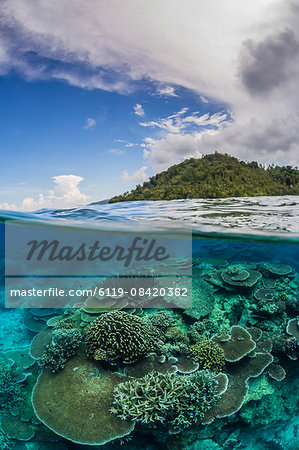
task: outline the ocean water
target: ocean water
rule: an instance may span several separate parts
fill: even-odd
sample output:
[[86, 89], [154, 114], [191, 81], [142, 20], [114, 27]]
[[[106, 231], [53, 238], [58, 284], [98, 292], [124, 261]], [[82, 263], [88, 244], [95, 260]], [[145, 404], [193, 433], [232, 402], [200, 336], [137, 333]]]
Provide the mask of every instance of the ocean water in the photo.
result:
[[[169, 449], [201, 450], [210, 449], [299, 449], [298, 389], [299, 289], [299, 196], [204, 200], [200, 199], [158, 202], [125, 202], [117, 204], [96, 204], [65, 210], [42, 210], [31, 214], [2, 211], [0, 222], [1, 304], [0, 319], [0, 407], [1, 419], [0, 448], [35, 449]], [[10, 264], [23, 235], [46, 225], [49, 232], [85, 237], [108, 236], [154, 235], [159, 237], [175, 239], [177, 255], [175, 281], [168, 274], [167, 283], [183, 286], [186, 280], [192, 283], [192, 305], [152, 302], [151, 283], [143, 279], [150, 292], [147, 297], [128, 299], [130, 294], [123, 294], [113, 303], [97, 305], [91, 310], [89, 296], [77, 295], [75, 306], [43, 304], [41, 309], [36, 303], [21, 303], [16, 307], [5, 300], [5, 284], [15, 280], [24, 266], [16, 264], [16, 272], [10, 272]], [[63, 286], [83, 283], [81, 279], [68, 276], [59, 268]], [[87, 284], [105, 286], [105, 278], [92, 279], [91, 273], [86, 271]], [[97, 335], [97, 345], [89, 339], [96, 327], [94, 321], [102, 332]], [[10, 232], [6, 225], [12, 222], [17, 225], [17, 233], [8, 238]], [[33, 287], [38, 281], [31, 278], [30, 282]], [[38, 270], [44, 270], [41, 262]]]

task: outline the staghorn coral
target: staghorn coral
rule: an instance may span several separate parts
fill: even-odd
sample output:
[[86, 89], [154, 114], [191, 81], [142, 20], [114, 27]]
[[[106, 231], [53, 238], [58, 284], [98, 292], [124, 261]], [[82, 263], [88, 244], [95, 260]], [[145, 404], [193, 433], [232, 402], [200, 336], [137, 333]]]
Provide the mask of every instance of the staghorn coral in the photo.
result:
[[23, 401], [22, 391], [18, 383], [16, 371], [14, 367], [10, 362], [0, 359], [0, 411], [9, 412], [20, 405]]
[[15, 449], [15, 442], [6, 435], [1, 431], [0, 432], [0, 448], [3, 450], [12, 450], [14, 447]]
[[224, 353], [222, 349], [215, 343], [211, 341], [207, 340], [202, 340], [193, 345], [189, 347], [190, 352], [193, 357], [199, 364], [201, 369], [206, 369], [217, 373], [221, 372], [224, 368], [225, 364]]
[[109, 361], [116, 359], [121, 358], [123, 363], [130, 364], [149, 355], [162, 346], [164, 337], [160, 330], [147, 323], [139, 317], [120, 311], [114, 311], [102, 315], [92, 322], [88, 328], [86, 336], [86, 346], [87, 356], [96, 360]]
[[64, 368], [67, 360], [74, 355], [82, 340], [81, 333], [77, 330], [73, 328], [72, 329], [64, 328], [53, 329], [52, 338], [50, 344], [46, 345], [44, 353], [39, 361], [39, 365], [42, 367], [46, 367], [55, 373]]
[[200, 422], [206, 411], [212, 407], [216, 400], [218, 383], [210, 372], [206, 371], [200, 371], [190, 375], [179, 375], [168, 373], [163, 374], [155, 372], [151, 372], [142, 378], [127, 381], [118, 385], [114, 391], [114, 399], [113, 406], [110, 411], [115, 414], [123, 420], [129, 419], [146, 424], [153, 424], [160, 423], [165, 424], [172, 429], [179, 429]]

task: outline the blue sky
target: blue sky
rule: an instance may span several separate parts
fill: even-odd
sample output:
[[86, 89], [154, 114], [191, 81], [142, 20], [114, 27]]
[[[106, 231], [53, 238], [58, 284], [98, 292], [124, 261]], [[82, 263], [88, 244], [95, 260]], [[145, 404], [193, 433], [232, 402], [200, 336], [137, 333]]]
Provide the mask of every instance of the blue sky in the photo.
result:
[[[225, 114], [225, 106], [208, 100], [201, 96], [182, 88], [169, 88], [163, 93], [149, 82], [129, 95], [97, 89], [88, 90], [72, 86], [62, 81], [26, 81], [17, 74], [11, 74], [0, 77], [0, 139], [2, 175], [1, 180], [1, 202], [20, 204], [25, 197], [35, 197], [40, 193], [53, 188], [52, 177], [71, 174], [85, 178], [80, 183], [80, 189], [90, 197], [90, 201], [100, 200], [130, 189], [156, 171], [143, 155], [148, 147], [148, 139], [160, 139], [166, 128], [178, 126], [178, 122], [174, 114], [184, 112], [177, 117], [202, 117], [208, 115], [208, 119], [219, 113], [224, 116], [220, 121], [229, 120], [229, 114]], [[214, 129], [213, 123], [202, 126], [188, 122], [185, 132]], [[161, 165], [161, 169], [168, 167], [168, 163]], [[163, 124], [163, 120], [170, 120], [167, 124]]]
[[0, 7], [0, 120], [0, 208], [28, 211], [44, 208], [69, 207], [103, 199], [130, 189], [150, 176], [184, 159], [219, 150], [246, 160], [257, 160], [262, 163], [297, 164], [299, 151], [299, 120], [298, 101], [299, 55], [298, 10], [292, 1], [258, 0], [239, 2], [235, 0], [216, 0], [211, 4], [194, 0], [171, 2], [136, 0], [105, 2], [73, 0], [71, 4], [65, 0], [53, 0], [49, 2], [33, 2], [29, 0], [2, 0]]

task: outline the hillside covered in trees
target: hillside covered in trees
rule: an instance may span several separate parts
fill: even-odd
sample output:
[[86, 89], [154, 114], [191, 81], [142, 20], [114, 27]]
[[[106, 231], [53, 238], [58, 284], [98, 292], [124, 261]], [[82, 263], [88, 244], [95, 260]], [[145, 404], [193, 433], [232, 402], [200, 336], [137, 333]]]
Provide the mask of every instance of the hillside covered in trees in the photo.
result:
[[299, 170], [290, 166], [281, 167], [272, 165], [266, 168], [254, 161], [247, 163], [229, 155], [216, 152], [212, 154], [208, 154], [199, 159], [191, 158], [172, 166], [168, 169], [151, 177], [149, 181], [137, 186], [131, 191], [110, 199], [109, 203], [124, 201], [145, 200], [165, 200], [195, 198], [214, 198], [256, 196], [299, 195]]

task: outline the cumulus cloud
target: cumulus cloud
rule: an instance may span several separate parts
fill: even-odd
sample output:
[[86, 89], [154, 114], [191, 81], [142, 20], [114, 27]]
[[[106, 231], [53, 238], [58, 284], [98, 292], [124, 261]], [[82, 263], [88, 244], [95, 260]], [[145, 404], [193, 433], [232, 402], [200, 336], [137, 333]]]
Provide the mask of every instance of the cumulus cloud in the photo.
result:
[[[286, 124], [290, 121], [296, 124], [299, 116], [298, 97], [299, 56], [298, 51], [299, 33], [298, 28], [299, 8], [295, 0], [252, 0], [248, 1], [226, 0], [215, 0], [211, 2], [160, 0], [147, 1], [133, 0], [122, 1], [72, 0], [52, 0], [48, 2], [34, 2], [30, 0], [2, 0], [0, 15], [3, 33], [0, 37], [0, 74], [13, 69], [29, 79], [59, 79], [85, 89], [102, 89], [130, 94], [145, 79], [160, 87], [160, 95], [170, 95], [180, 87], [191, 89], [199, 99], [226, 104], [234, 120], [230, 126], [219, 129], [219, 133], [204, 137], [178, 128], [176, 121], [144, 125], [154, 129], [159, 127], [163, 134], [161, 144], [174, 139], [174, 133], [182, 146], [181, 154], [186, 153], [182, 142], [196, 140], [196, 152], [198, 147], [206, 153], [213, 150], [216, 145], [221, 152], [227, 149], [229, 135], [230, 143], [229, 152], [242, 156], [246, 150], [246, 158], [261, 154], [270, 161], [291, 162], [299, 148], [297, 136]], [[261, 143], [259, 136], [263, 136], [263, 150], [257, 148]], [[272, 123], [278, 124], [278, 131], [273, 128]], [[289, 144], [290, 134], [290, 130], [293, 141]], [[279, 131], [280, 138], [274, 138]]]
[[143, 109], [142, 105], [137, 103], [134, 107], [134, 112], [137, 116], [141, 116], [141, 117], [145, 115], [144, 109]]
[[55, 185], [53, 190], [49, 190], [47, 194], [40, 193], [37, 198], [29, 197], [24, 198], [24, 199], [19, 206], [12, 204], [4, 203], [0, 204], [0, 209], [27, 211], [32, 211], [44, 208], [70, 208], [82, 204], [86, 204], [90, 197], [81, 192], [79, 187], [79, 183], [84, 180], [82, 177], [74, 175], [61, 175], [53, 177]]
[[159, 118], [155, 121], [140, 123], [141, 126], [146, 127], [157, 128], [161, 130], [163, 136], [156, 139], [149, 137], [145, 138], [142, 144], [144, 157], [154, 169], [156, 171], [164, 170], [171, 165], [190, 157], [199, 157], [206, 152], [201, 145], [201, 140], [204, 135], [216, 135], [224, 128], [229, 126], [231, 121], [227, 113], [222, 112], [201, 114], [197, 112], [189, 113], [189, 108], [185, 107], [179, 111], [165, 118]]
[[146, 181], [148, 179], [148, 175], [146, 174], [147, 166], [144, 166], [139, 169], [135, 171], [134, 171], [132, 175], [129, 175], [128, 171], [126, 170], [125, 169], [122, 173], [121, 180], [126, 181], [133, 181], [138, 183]]
[[18, 210], [18, 209], [17, 205], [13, 203], [11, 204], [10, 204], [6, 202], [2, 203], [0, 203], [0, 210], [10, 210], [14, 211]]
[[200, 132], [187, 133], [183, 135], [168, 133], [165, 137], [156, 140], [152, 139], [144, 144], [143, 156], [154, 169], [156, 171], [164, 170], [172, 164], [178, 163], [187, 158], [194, 157], [199, 157], [203, 154], [219, 151], [233, 155], [245, 160], [256, 160], [262, 163], [268, 164], [274, 162], [281, 164], [285, 164], [285, 155], [288, 154], [288, 163], [292, 165], [298, 165], [299, 120], [297, 116], [290, 115], [284, 119], [270, 118], [266, 121], [253, 118], [243, 124], [235, 122], [220, 129], [204, 129]]
[[92, 118], [87, 118], [85, 122], [85, 124], [83, 128], [86, 129], [94, 128], [96, 125], [96, 120]]

